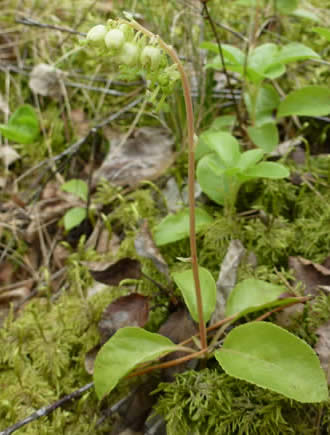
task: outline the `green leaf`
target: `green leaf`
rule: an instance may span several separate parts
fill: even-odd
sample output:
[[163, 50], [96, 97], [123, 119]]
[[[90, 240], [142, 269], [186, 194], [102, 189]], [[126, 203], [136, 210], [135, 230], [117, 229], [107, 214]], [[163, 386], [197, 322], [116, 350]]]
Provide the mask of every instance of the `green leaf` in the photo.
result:
[[[237, 47], [227, 44], [222, 44], [222, 49], [225, 61], [227, 61], [231, 64], [233, 64], [244, 65], [244, 61], [245, 57], [244, 52], [237, 48]], [[218, 55], [219, 53], [219, 49], [217, 44], [216, 43], [208, 42], [205, 41], [200, 44], [200, 47], [208, 50]]]
[[237, 327], [228, 334], [221, 349], [215, 352], [215, 357], [227, 374], [273, 391], [300, 402], [307, 403], [321, 402], [328, 399], [328, 391], [325, 376], [317, 356], [310, 346], [296, 336], [281, 328], [271, 323], [265, 322], [252, 322]]
[[276, 6], [281, 13], [288, 14], [294, 11], [298, 6], [299, 0], [276, 0]]
[[86, 208], [80, 207], [74, 207], [66, 212], [64, 216], [64, 226], [67, 231], [69, 231], [73, 228], [79, 226], [81, 223], [87, 216]]
[[12, 115], [9, 120], [7, 125], [0, 124], [0, 131], [2, 135], [12, 141], [22, 144], [30, 144], [36, 141], [39, 136], [39, 124], [37, 115], [35, 111], [32, 106], [28, 105], [23, 105], [16, 110]]
[[[225, 64], [227, 69], [238, 72], [241, 74], [244, 72], [245, 56], [243, 52], [239, 49], [231, 45], [226, 44], [222, 44], [222, 48]], [[217, 54], [217, 56], [213, 58], [211, 62], [206, 65], [207, 68], [222, 69], [223, 66], [220, 58], [217, 44], [206, 42], [201, 43], [201, 48], [205, 48]]]
[[[186, 305], [193, 319], [198, 323], [198, 313], [194, 279], [192, 269], [181, 272], [177, 272], [172, 274], [173, 279], [180, 290], [183, 296]], [[202, 267], [198, 267], [202, 297], [203, 311], [204, 321], [207, 322], [210, 318], [215, 308], [216, 300], [216, 284], [212, 275], [208, 270]]]
[[236, 121], [236, 116], [234, 115], [224, 115], [214, 119], [210, 127], [210, 129], [215, 130], [220, 130], [225, 131], [223, 130], [228, 130], [230, 131], [233, 127]]
[[280, 104], [277, 115], [278, 118], [286, 116], [298, 115], [305, 116], [325, 116], [330, 114], [330, 91], [329, 87], [323, 86], [308, 86], [291, 92]]
[[255, 165], [261, 160], [264, 155], [264, 151], [260, 149], [252, 149], [254, 150], [249, 150], [245, 152], [241, 155], [240, 159], [236, 166], [240, 169], [244, 171], [250, 167], [254, 166]]
[[205, 49], [215, 54], [219, 54], [218, 45], [215, 43], [208, 41], [204, 41], [200, 44], [200, 47], [201, 49]]
[[244, 172], [244, 175], [251, 177], [258, 177], [274, 179], [279, 179], [287, 177], [290, 175], [289, 169], [279, 163], [269, 162], [262, 162]]
[[238, 141], [230, 133], [218, 131], [209, 131], [209, 133], [207, 136], [208, 147], [217, 154], [219, 158], [223, 163], [227, 167], [234, 167], [240, 157], [240, 147]]
[[88, 195], [88, 188], [87, 183], [82, 180], [78, 179], [73, 179], [63, 184], [61, 187], [62, 190], [82, 199], [82, 200], [87, 201]]
[[248, 309], [252, 309], [252, 311], [264, 305], [277, 300], [286, 290], [286, 289], [280, 286], [268, 283], [268, 282], [256, 279], [246, 279], [235, 286], [228, 298], [226, 306], [226, 316], [230, 316]]
[[317, 59], [321, 57], [310, 48], [300, 43], [294, 42], [289, 44], [288, 44], [281, 48], [279, 54], [277, 58], [278, 61], [283, 64], [310, 59]]
[[315, 27], [311, 30], [317, 33], [325, 38], [329, 41], [330, 41], [330, 29], [322, 27]]
[[272, 121], [271, 123], [267, 123], [260, 126], [250, 127], [247, 128], [248, 134], [253, 143], [264, 150], [266, 152], [270, 152], [274, 150], [277, 146], [279, 142], [279, 136], [277, 127]]
[[[157, 246], [161, 246], [170, 243], [189, 237], [189, 210], [190, 209], [186, 208], [173, 215], [169, 215], [164, 218], [159, 224], [155, 226], [154, 231], [154, 239]], [[205, 211], [197, 207], [195, 216], [196, 222], [196, 232], [198, 232], [213, 222], [213, 218]]]
[[272, 64], [265, 69], [263, 73], [263, 77], [268, 78], [272, 80], [278, 78], [283, 75], [286, 71], [285, 65], [281, 63], [276, 63]]
[[177, 346], [167, 338], [158, 334], [149, 332], [141, 328], [133, 327], [125, 327], [117, 331], [100, 350], [96, 357], [94, 371], [94, 381], [96, 393], [99, 399], [101, 399], [115, 388], [119, 381], [129, 373], [139, 364], [153, 360], [168, 352], [175, 351]]
[[255, 114], [250, 114], [251, 118], [255, 117], [256, 126], [258, 127], [266, 123], [273, 122], [273, 111], [277, 108], [280, 103], [280, 97], [277, 92], [272, 85], [268, 84], [264, 84], [264, 85], [260, 87], [259, 91], [256, 98], [255, 109]]
[[314, 13], [312, 11], [300, 8], [297, 8], [292, 14], [292, 15], [309, 20], [316, 22], [320, 22], [320, 18]]
[[266, 43], [261, 45], [260, 45], [253, 50], [248, 59], [248, 67], [258, 72], [262, 76], [265, 70], [277, 62], [276, 61], [277, 55], [278, 57], [279, 48], [276, 44], [272, 43]]
[[229, 199], [235, 196], [240, 186], [240, 182], [236, 176], [231, 176], [224, 173], [223, 175], [219, 176], [212, 170], [212, 166], [215, 164], [220, 168], [226, 169], [223, 163], [215, 153], [213, 153], [205, 156], [200, 160], [197, 166], [197, 180], [201, 187], [203, 192], [211, 199], [218, 204], [223, 205]]

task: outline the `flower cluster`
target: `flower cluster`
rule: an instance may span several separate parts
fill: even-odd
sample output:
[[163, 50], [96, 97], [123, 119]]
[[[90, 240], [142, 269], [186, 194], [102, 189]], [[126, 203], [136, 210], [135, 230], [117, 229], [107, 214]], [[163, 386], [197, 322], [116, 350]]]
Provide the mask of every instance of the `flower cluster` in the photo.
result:
[[109, 20], [106, 25], [99, 24], [90, 29], [87, 35], [87, 41], [89, 45], [99, 48], [104, 55], [111, 56], [111, 60], [117, 65], [121, 73], [129, 77], [144, 71], [147, 80], [149, 88], [152, 92], [152, 99], [156, 98], [160, 91], [165, 96], [172, 92], [174, 83], [181, 77], [175, 64], [170, 65], [166, 54], [158, 43], [158, 37], [154, 37], [150, 38], [140, 31], [136, 31], [129, 23], [120, 21]]

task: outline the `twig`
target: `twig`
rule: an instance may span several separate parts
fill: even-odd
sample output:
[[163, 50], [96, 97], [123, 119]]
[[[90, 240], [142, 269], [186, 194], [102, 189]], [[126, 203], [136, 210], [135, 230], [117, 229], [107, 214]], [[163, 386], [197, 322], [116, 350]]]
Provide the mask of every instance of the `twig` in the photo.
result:
[[0, 432], [0, 435], [9, 435], [27, 424], [40, 418], [48, 415], [61, 406], [67, 402], [78, 398], [93, 386], [95, 383], [91, 382], [69, 394], [60, 399], [52, 404], [39, 409], [28, 417], [17, 423]]
[[285, 308], [287, 308], [299, 303], [303, 303], [307, 302], [312, 299], [314, 298], [310, 296], [305, 296], [307, 297], [297, 297], [296, 300], [286, 305], [279, 306], [269, 311], [258, 317], [255, 321], [261, 321], [270, 316], [270, 315], [282, 310]]
[[234, 103], [235, 110], [239, 127], [241, 131], [243, 136], [245, 136], [245, 132], [244, 132], [242, 120], [240, 112], [232, 84], [226, 67], [225, 62], [222, 46], [215, 24], [211, 16], [206, 2], [203, 2], [203, 7], [202, 14], [205, 13], [205, 17], [208, 21], [210, 25], [217, 43], [218, 48], [221, 61], [224, 74], [226, 78], [227, 85], [231, 93], [232, 99]]
[[86, 33], [81, 32], [68, 28], [50, 24], [43, 23], [33, 19], [25, 17], [21, 18], [16, 18], [14, 22], [25, 25], [38, 27], [46, 29], [50, 29], [59, 31], [78, 35], [82, 36], [86, 36]]
[[139, 97], [127, 105], [117, 112], [111, 115], [110, 116], [94, 126], [86, 135], [70, 146], [66, 150], [59, 154], [49, 159], [44, 160], [35, 166], [31, 168], [19, 177], [16, 181], [17, 184], [28, 175], [34, 171], [37, 170], [46, 164], [49, 164], [60, 160], [64, 157], [72, 155], [76, 153], [82, 145], [86, 143], [93, 134], [99, 129], [105, 126], [111, 122], [121, 117], [124, 113], [128, 111], [140, 103], [143, 99], [143, 97]]
[[[178, 365], [202, 355], [206, 353], [208, 349], [203, 349], [199, 351], [174, 360], [150, 366], [140, 370], [130, 373], [127, 377], [129, 378], [143, 375], [157, 369], [167, 368]], [[1, 432], [0, 435], [2, 435]]]

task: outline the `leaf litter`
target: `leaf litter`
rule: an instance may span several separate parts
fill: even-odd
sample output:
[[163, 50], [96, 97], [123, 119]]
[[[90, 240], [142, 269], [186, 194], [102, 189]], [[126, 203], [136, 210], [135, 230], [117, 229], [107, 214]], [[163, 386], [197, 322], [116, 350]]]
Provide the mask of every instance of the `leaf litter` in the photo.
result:
[[[83, 273], [81, 269], [86, 268], [105, 284], [95, 282], [86, 294], [88, 303], [95, 297], [101, 297], [108, 303], [109, 286], [116, 287], [125, 279], [142, 279], [141, 268], [148, 259], [154, 268], [168, 279], [169, 271], [173, 266], [169, 259], [173, 249], [176, 256], [188, 257], [190, 253], [184, 252], [184, 240], [173, 246], [158, 248], [155, 244], [149, 229], [156, 219], [138, 220], [138, 227], [114, 230], [112, 224], [106, 228], [103, 218], [111, 215], [125, 198], [125, 194], [116, 196], [113, 203], [93, 210], [93, 230], [89, 235], [85, 232], [80, 233], [88, 240], [83, 249], [67, 245], [69, 238], [59, 223], [67, 210], [82, 202], [60, 191], [58, 182], [48, 181], [61, 176], [67, 180], [84, 175], [87, 179], [93, 164], [83, 161], [91, 144], [87, 140], [85, 151], [72, 155], [67, 163], [53, 166], [52, 160], [47, 160], [45, 173], [31, 176], [34, 187], [29, 189], [29, 182], [14, 187], [15, 177], [35, 164], [32, 151], [27, 148], [22, 155], [16, 151], [16, 145], [2, 145], [1, 157], [6, 169], [1, 186], [6, 188], [0, 206], [0, 234], [2, 238], [0, 275], [0, 317], [5, 320], [11, 303], [20, 310], [19, 315], [24, 316], [25, 299], [34, 293], [36, 301], [45, 304], [50, 300], [50, 312], [56, 304], [53, 297], [59, 289], [68, 299], [73, 293], [64, 294], [68, 286], [55, 284], [57, 272], [64, 270], [64, 276], [59, 280], [74, 288]], [[34, 37], [31, 52], [40, 53], [34, 58], [25, 59], [14, 44], [18, 35], [16, 31], [8, 33], [2, 29], [0, 40], [8, 45], [1, 56], [2, 60], [15, 62], [30, 79], [29, 85], [43, 116], [51, 145], [50, 159], [57, 154], [61, 133], [57, 132], [56, 120], [64, 123], [70, 140], [72, 127], [76, 136], [87, 136], [94, 123], [93, 116], [102, 116], [94, 108], [107, 107], [114, 113], [121, 104], [99, 100], [88, 90], [68, 92], [68, 101], [59, 81], [66, 72], [45, 64], [38, 64], [40, 58], [49, 59], [47, 49], [51, 32], [44, 32], [45, 38], [40, 38], [40, 29], [30, 30]], [[175, 158], [173, 138], [166, 129], [147, 126], [141, 122], [142, 127], [134, 127], [128, 139], [126, 133], [113, 134], [110, 141], [111, 149], [99, 168], [94, 170], [92, 178], [92, 199], [101, 178], [110, 181], [110, 185], [129, 186], [133, 192], [143, 180], [158, 180], [171, 167], [166, 189], [162, 190], [167, 200], [169, 212], [177, 212], [187, 200], [182, 185], [186, 184], [185, 174], [172, 171]], [[152, 307], [152, 299], [136, 292], [113, 300], [98, 317], [102, 342], [118, 328], [126, 325], [145, 326]], [[318, 295], [320, 291], [327, 292], [330, 286], [328, 260], [320, 264], [303, 258], [309, 256], [304, 252], [296, 253], [292, 250], [289, 266], [294, 270], [296, 282], [304, 283], [306, 293]], [[214, 321], [223, 318], [222, 308], [237, 279], [237, 273], [245, 257], [243, 244], [236, 239], [226, 245], [217, 286], [220, 303]], [[124, 419], [113, 433], [144, 431], [145, 419], [154, 403], [149, 394], [158, 386], [149, 379], [141, 387], [141, 396], [137, 391], [131, 406], [121, 411]], [[196, 326], [186, 311], [169, 305], [170, 316], [158, 331], [178, 342], [196, 333]], [[299, 137], [290, 140], [277, 151], [284, 158], [294, 148], [291, 157], [299, 169], [298, 186], [303, 188], [303, 177], [310, 176], [307, 181], [318, 183], [318, 177], [307, 173], [300, 177], [301, 168], [309, 158]], [[10, 95], [0, 99], [1, 116], [9, 117], [11, 101], [24, 102], [27, 87], [15, 93], [15, 88], [20, 86], [17, 76], [9, 72], [11, 86]], [[316, 347], [325, 370], [329, 355], [329, 326], [327, 322], [318, 328], [319, 341]], [[98, 1], [95, 7], [102, 11], [115, 11], [117, 2]], [[39, 291], [45, 283], [43, 272], [46, 268], [50, 276], [50, 293]], [[65, 22], [73, 11], [58, 7], [54, 18], [62, 17]], [[121, 120], [118, 126], [104, 127], [104, 138], [107, 130], [122, 132], [126, 124]], [[172, 381], [175, 370], [166, 369], [162, 376]], [[196, 197], [212, 211], [212, 207], [197, 190]], [[59, 44], [67, 39], [57, 31], [52, 34]], [[74, 354], [67, 371], [82, 357]], [[178, 372], [194, 366], [195, 360], [188, 365], [178, 366]], [[96, 148], [98, 166], [104, 151]], [[29, 411], [17, 399], [17, 408], [21, 405], [23, 416]], [[216, 256], [224, 248], [218, 245], [211, 255]], [[246, 246], [260, 254], [260, 248], [246, 244], [244, 240]], [[62, 116], [66, 109], [70, 116], [69, 122]], [[79, 271], [78, 278], [72, 279], [72, 270]], [[47, 111], [53, 103], [59, 112]], [[219, 232], [213, 234], [214, 244], [220, 237]], [[81, 11], [74, 11], [74, 15], [78, 20]], [[97, 67], [95, 72], [96, 84], [99, 79]], [[47, 422], [43, 430], [52, 430]], [[78, 316], [74, 320], [78, 325], [81, 320]], [[25, 54], [31, 45], [27, 41]], [[203, 233], [198, 242], [203, 245]], [[141, 261], [134, 260], [136, 253]], [[101, 291], [94, 291], [98, 284]], [[56, 163], [66, 160], [61, 157]], [[180, 190], [177, 183], [181, 179]], [[72, 107], [63, 107], [69, 103]], [[257, 267], [255, 273], [261, 273]], [[212, 224], [207, 231], [212, 231]], [[90, 359], [92, 364], [95, 356]]]

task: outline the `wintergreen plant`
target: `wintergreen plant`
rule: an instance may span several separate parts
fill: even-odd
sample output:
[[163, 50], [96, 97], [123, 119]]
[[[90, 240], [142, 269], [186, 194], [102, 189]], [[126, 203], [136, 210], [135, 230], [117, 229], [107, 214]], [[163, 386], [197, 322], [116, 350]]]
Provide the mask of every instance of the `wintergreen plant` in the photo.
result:
[[[304, 342], [280, 327], [266, 322], [253, 322], [234, 328], [227, 336], [221, 349], [213, 351], [223, 330], [219, 329], [211, 343], [207, 341], [206, 323], [214, 311], [216, 303], [216, 285], [212, 275], [208, 270], [198, 266], [195, 235], [194, 156], [195, 141], [192, 104], [189, 83], [183, 67], [173, 48], [131, 19], [111, 21], [105, 27], [101, 25], [93, 28], [88, 34], [88, 41], [100, 49], [101, 54], [107, 51], [125, 74], [127, 59], [123, 62], [123, 57], [131, 53], [133, 58], [130, 68], [138, 70], [142, 68], [156, 96], [160, 90], [166, 95], [169, 85], [177, 80], [180, 74], [185, 98], [188, 133], [189, 155], [189, 230], [191, 253], [191, 269], [174, 273], [172, 277], [180, 291], [193, 319], [199, 322], [199, 341], [195, 340], [201, 349], [197, 351], [187, 345], [193, 338], [181, 344], [175, 344], [164, 336], [134, 327], [120, 328], [101, 349], [95, 360], [94, 381], [97, 395], [101, 398], [113, 390], [121, 379], [128, 375], [135, 376], [157, 369], [175, 365], [194, 358], [205, 357], [211, 352], [226, 372], [232, 376], [243, 379], [301, 402], [319, 402], [327, 399], [328, 393], [324, 372], [314, 351]], [[253, 177], [269, 175], [280, 178], [287, 175], [287, 170], [280, 165], [260, 161], [263, 155], [263, 150], [253, 150], [241, 153], [233, 136], [222, 136], [220, 143], [217, 136], [208, 142], [209, 151], [213, 152], [215, 160], [207, 162], [217, 178], [214, 182], [222, 184], [224, 175], [233, 177], [236, 191], [242, 182]], [[212, 326], [212, 330], [234, 321], [245, 314], [281, 304], [297, 303], [305, 298], [278, 299], [285, 290], [257, 280], [247, 281], [237, 286], [228, 302], [227, 311], [233, 315]], [[187, 356], [148, 367], [144, 364], [175, 351], [187, 352]], [[209, 221], [208, 216], [201, 214], [200, 223]], [[180, 237], [185, 230], [181, 226], [178, 232]], [[236, 199], [236, 193], [225, 192], [228, 197], [231, 193]], [[168, 57], [175, 63], [170, 66]], [[187, 219], [185, 211], [182, 216]]]
[[97, 25], [90, 30], [87, 35], [87, 44], [97, 50], [97, 55], [101, 57], [111, 56], [112, 62], [116, 64], [123, 78], [131, 78], [139, 74], [143, 73], [148, 83], [150, 101], [154, 101], [158, 98], [158, 107], [160, 108], [167, 95], [171, 94], [176, 81], [181, 77], [177, 68], [177, 64], [170, 65], [168, 58], [156, 35], [146, 33], [139, 30], [137, 32], [126, 22], [122, 21], [108, 20], [107, 25]]
[[[286, 111], [287, 99], [296, 100], [296, 94], [281, 101], [278, 92], [270, 81], [280, 78], [286, 71], [286, 64], [312, 59], [317, 59], [321, 57], [308, 47], [300, 43], [293, 42], [283, 46], [273, 43], [266, 43], [250, 49], [247, 55], [237, 47], [222, 43], [223, 56], [227, 70], [237, 72], [244, 79], [244, 91], [243, 96], [250, 123], [247, 129], [248, 134], [252, 142], [266, 152], [274, 151], [279, 142], [279, 135], [277, 127], [277, 119], [273, 116], [277, 110], [277, 118], [290, 115], [309, 114], [309, 111], [302, 113], [301, 106], [297, 101], [292, 107], [290, 111]], [[304, 106], [315, 107], [313, 112], [321, 116], [329, 110], [324, 108], [324, 98], [318, 91], [318, 87], [309, 87], [298, 90], [304, 99]], [[216, 55], [206, 66], [216, 70], [221, 70], [223, 66], [219, 54], [218, 44], [210, 42], [205, 42], [201, 45]], [[329, 88], [321, 87], [327, 97], [329, 94]]]
[[[78, 226], [86, 219], [87, 215], [87, 211], [86, 207], [73, 207], [66, 212], [63, 219], [64, 227], [67, 232], [74, 228]], [[88, 187], [86, 183], [82, 180], [77, 179], [73, 179], [61, 185], [61, 189], [66, 192], [71, 194], [81, 199], [87, 203], [88, 195]]]
[[28, 105], [21, 105], [11, 116], [7, 124], [0, 124], [0, 133], [5, 137], [10, 140], [20, 144], [30, 144], [35, 142], [38, 138], [40, 133], [39, 124], [38, 118], [36, 113], [32, 106]]
[[197, 170], [197, 179], [202, 189], [211, 199], [217, 203], [225, 206], [226, 211], [232, 210], [235, 204], [238, 192], [242, 184], [250, 180], [257, 178], [264, 178], [277, 179], [284, 178], [289, 176], [289, 169], [278, 163], [261, 161], [266, 153], [261, 149], [254, 149], [243, 152], [240, 151], [240, 147], [238, 141], [230, 134], [226, 132], [216, 131], [209, 130], [202, 134], [200, 138], [198, 153], [201, 157], [198, 163]]

